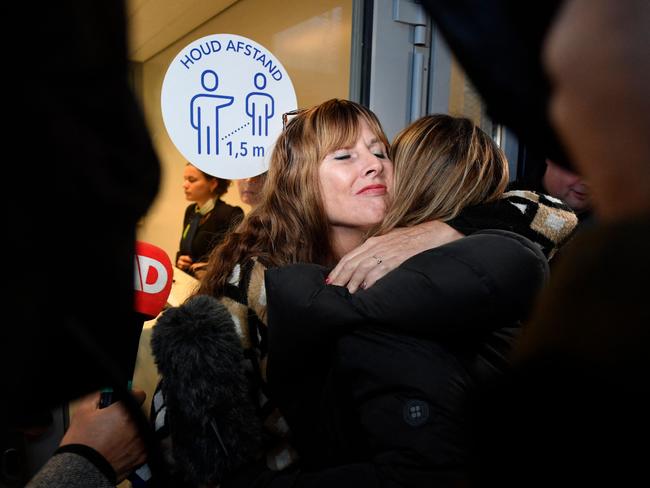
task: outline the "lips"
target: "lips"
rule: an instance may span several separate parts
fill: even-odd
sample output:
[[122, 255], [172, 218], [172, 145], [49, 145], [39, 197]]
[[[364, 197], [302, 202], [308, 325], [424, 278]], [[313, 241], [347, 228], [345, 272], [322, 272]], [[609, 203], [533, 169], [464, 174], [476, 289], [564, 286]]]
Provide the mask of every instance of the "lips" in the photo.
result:
[[356, 195], [382, 196], [387, 193], [387, 189], [386, 185], [375, 184], [373, 185], [369, 185], [363, 188], [356, 193]]

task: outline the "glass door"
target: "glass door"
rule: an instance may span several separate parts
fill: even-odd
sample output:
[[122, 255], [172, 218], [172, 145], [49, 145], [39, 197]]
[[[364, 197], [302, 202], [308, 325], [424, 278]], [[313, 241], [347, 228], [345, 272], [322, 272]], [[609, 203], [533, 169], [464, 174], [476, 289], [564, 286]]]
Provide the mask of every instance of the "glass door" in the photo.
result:
[[468, 117], [494, 138], [506, 154], [510, 165], [511, 179], [516, 176], [519, 147], [515, 136], [502, 126], [493, 123], [486, 113], [485, 104], [455, 59], [421, 4], [413, 0], [373, 0], [372, 4], [374, 8], [372, 22], [372, 53], [371, 57], [369, 106], [378, 114], [390, 138], [412, 121], [425, 114], [442, 113]]

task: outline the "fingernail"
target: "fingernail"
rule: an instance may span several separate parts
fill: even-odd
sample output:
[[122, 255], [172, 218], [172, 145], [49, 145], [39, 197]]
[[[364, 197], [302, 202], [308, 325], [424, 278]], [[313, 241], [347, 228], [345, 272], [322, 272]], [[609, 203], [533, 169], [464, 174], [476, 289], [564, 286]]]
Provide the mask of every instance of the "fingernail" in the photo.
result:
[[331, 280], [329, 276], [327, 278], [326, 276], [325, 283], [326, 284], [330, 284], [331, 282]]

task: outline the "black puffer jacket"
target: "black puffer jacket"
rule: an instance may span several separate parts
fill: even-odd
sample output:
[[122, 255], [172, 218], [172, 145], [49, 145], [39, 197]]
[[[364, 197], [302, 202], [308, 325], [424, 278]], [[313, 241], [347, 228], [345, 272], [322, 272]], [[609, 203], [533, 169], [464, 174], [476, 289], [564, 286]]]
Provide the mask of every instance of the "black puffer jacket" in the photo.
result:
[[295, 265], [266, 271], [269, 327], [269, 353], [268, 378], [271, 391], [292, 428], [294, 444], [301, 456], [303, 472], [292, 475], [294, 486], [316, 486], [319, 470], [332, 480], [332, 469], [342, 471], [338, 486], [347, 486], [345, 465], [363, 474], [365, 486], [427, 486], [454, 483], [463, 469], [465, 448], [463, 403], [475, 384], [503, 368], [513, 333], [548, 276], [547, 258], [533, 242], [507, 231], [483, 231], [413, 257], [369, 289], [350, 295], [345, 288], [324, 285], [327, 269], [314, 265]]

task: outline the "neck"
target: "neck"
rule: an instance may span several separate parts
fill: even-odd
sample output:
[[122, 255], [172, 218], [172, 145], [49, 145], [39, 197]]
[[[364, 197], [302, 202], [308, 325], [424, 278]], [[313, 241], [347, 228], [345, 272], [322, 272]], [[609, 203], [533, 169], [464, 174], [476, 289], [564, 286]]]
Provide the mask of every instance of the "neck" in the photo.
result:
[[198, 208], [198, 209], [202, 209], [212, 198], [210, 197], [203, 200], [198, 200], [195, 202]]
[[364, 240], [365, 229], [346, 227], [332, 226], [330, 230], [330, 237], [335, 258], [337, 262], [346, 254], [362, 244]]

